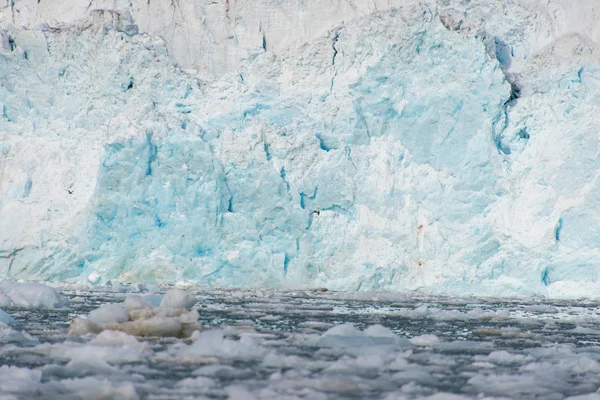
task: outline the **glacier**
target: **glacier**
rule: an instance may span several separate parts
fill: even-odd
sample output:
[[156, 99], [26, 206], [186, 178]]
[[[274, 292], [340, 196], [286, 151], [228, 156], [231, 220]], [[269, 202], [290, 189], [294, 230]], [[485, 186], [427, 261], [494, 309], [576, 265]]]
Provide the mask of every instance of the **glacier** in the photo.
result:
[[113, 281], [154, 283], [184, 281], [217, 287], [324, 287], [336, 290], [418, 291], [431, 294], [502, 296], [596, 297], [600, 291], [600, 215], [598, 137], [600, 130], [600, 13], [594, 0], [433, 1], [391, 0], [318, 2], [313, 0], [125, 1], [8, 0], [0, 9], [0, 276], [17, 279], [58, 280], [98, 283]]

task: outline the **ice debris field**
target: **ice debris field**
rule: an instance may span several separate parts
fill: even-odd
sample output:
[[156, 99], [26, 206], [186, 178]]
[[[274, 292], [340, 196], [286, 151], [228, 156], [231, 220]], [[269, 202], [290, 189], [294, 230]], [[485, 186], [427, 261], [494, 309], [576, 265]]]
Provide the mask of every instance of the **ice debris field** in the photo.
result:
[[0, 3], [0, 276], [18, 279], [53, 280], [92, 284], [112, 282], [197, 283], [208, 287], [321, 288], [356, 291], [385, 290], [450, 295], [598, 297], [600, 254], [599, 138], [600, 124], [600, 11], [595, 0], [424, 0], [285, 0], [221, 0], [209, 2], [125, 0], [13, 0]]
[[600, 400], [600, 313], [594, 301], [535, 301], [416, 296], [388, 293], [299, 290], [213, 289], [154, 287], [148, 289], [139, 285], [87, 286], [68, 284], [56, 289], [37, 284], [10, 283], [2, 284], [0, 302], [6, 312], [0, 311], [0, 399], [224, 399], [241, 400], [320, 399], [445, 400], [490, 399]]

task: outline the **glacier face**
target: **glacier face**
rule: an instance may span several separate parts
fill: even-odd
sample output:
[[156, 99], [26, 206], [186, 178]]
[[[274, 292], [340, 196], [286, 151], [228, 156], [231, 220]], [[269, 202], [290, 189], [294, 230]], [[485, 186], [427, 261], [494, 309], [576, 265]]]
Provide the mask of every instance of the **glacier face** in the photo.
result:
[[16, 1], [1, 8], [0, 84], [0, 273], [4, 276], [41, 279], [114, 280], [157, 282], [188, 280], [215, 286], [324, 287], [351, 290], [415, 290], [442, 294], [595, 296], [600, 262], [600, 198], [597, 194], [600, 78], [598, 13], [592, 1], [542, 1], [334, 2], [295, 1], [149, 2], [92, 1], [85, 9], [66, 1]]

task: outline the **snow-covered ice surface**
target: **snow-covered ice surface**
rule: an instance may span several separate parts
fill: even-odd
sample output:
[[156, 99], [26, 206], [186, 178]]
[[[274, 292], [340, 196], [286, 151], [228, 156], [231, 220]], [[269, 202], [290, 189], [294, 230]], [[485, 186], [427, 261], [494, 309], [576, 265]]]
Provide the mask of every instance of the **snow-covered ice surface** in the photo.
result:
[[106, 330], [96, 335], [68, 336], [69, 322], [103, 305], [122, 302], [131, 295], [131, 287], [93, 288], [63, 287], [63, 294], [70, 300], [68, 309], [14, 311], [15, 325], [0, 329], [0, 395], [14, 395], [17, 399], [79, 399], [102, 398], [137, 399], [411, 399], [560, 399], [583, 395], [588, 399], [599, 399], [596, 391], [600, 385], [600, 312], [595, 303], [584, 301], [520, 301], [501, 299], [410, 297], [391, 293], [258, 290], [190, 290], [198, 301], [199, 321], [206, 329], [195, 333], [188, 339], [135, 337], [122, 332]]
[[420, 291], [431, 294], [488, 295], [598, 296], [600, 255], [599, 139], [600, 125], [600, 11], [595, 0], [374, 0], [309, 0], [127, 1], [13, 0], [0, 3], [0, 275], [18, 278], [70, 280], [81, 282], [196, 282], [213, 287], [326, 287], [330, 289]]

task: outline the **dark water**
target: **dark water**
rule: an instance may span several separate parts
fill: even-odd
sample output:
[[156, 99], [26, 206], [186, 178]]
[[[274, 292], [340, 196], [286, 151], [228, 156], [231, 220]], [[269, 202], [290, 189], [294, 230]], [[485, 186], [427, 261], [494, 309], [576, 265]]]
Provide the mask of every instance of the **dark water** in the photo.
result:
[[[571, 396], [594, 393], [600, 385], [600, 317], [594, 304], [589, 302], [555, 302], [414, 297], [391, 294], [342, 293], [319, 291], [261, 291], [197, 290], [199, 322], [209, 330], [220, 329], [216, 334], [201, 334], [195, 341], [169, 338], [138, 339], [138, 344], [94, 344], [95, 335], [77, 338], [67, 336], [69, 323], [74, 317], [86, 315], [101, 304], [122, 302], [128, 294], [115, 289], [108, 291], [62, 290], [63, 295], [70, 299], [69, 309], [46, 311], [8, 310], [18, 323], [13, 330], [25, 333], [18, 338], [8, 335], [0, 336], [0, 366], [12, 366], [0, 370], [0, 392], [22, 398], [137, 398], [160, 399], [202, 398], [217, 399], [382, 399], [451, 398], [450, 393], [463, 398], [486, 398], [561, 399]], [[349, 326], [339, 335], [323, 335], [330, 327], [351, 323], [361, 331], [378, 324], [390, 330], [374, 334], [354, 331]]]

